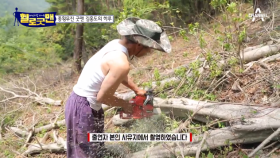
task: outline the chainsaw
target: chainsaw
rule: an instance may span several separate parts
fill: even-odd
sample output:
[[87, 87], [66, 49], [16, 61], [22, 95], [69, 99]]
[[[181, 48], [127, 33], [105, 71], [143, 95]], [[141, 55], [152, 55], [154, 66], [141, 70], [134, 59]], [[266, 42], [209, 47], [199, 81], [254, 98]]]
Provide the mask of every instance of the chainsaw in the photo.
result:
[[133, 110], [131, 114], [125, 114], [128, 116], [123, 116], [124, 111], [120, 111], [120, 118], [123, 119], [141, 119], [146, 117], [150, 117], [153, 116], [153, 108], [154, 110], [153, 101], [153, 92], [152, 90], [148, 90], [144, 96], [137, 95], [130, 100], [129, 103], [131, 103], [133, 107]]

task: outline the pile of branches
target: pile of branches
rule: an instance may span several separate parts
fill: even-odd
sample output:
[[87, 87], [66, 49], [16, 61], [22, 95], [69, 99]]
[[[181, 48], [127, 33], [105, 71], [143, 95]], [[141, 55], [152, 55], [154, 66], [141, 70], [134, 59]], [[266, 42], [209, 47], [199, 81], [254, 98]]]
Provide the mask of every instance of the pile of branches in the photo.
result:
[[[55, 130], [62, 126], [65, 126], [65, 120], [59, 120], [60, 116], [63, 114], [63, 110], [56, 113], [55, 112], [50, 114], [50, 124], [45, 125], [38, 127], [39, 124], [42, 124], [42, 119], [49, 119], [47, 118], [42, 118], [41, 115], [46, 115], [37, 112], [32, 106], [37, 106], [48, 110], [41, 110], [43, 111], [52, 110], [47, 106], [62, 107], [63, 101], [50, 98], [43, 94], [37, 92], [43, 92], [43, 89], [49, 88], [51, 86], [37, 88], [38, 87], [34, 81], [28, 77], [24, 78], [26, 79], [18, 80], [4, 81], [0, 88], [0, 109], [2, 114], [0, 117], [0, 141], [9, 142], [15, 138], [19, 141], [16, 142], [22, 142], [22, 140], [25, 140], [20, 150], [26, 150], [23, 152], [13, 150], [13, 152], [24, 157], [45, 151], [50, 152], [65, 152], [66, 148], [66, 142], [63, 138], [58, 136], [58, 132]], [[27, 118], [20, 117], [19, 114], [24, 111], [29, 111], [27, 115], [31, 116]], [[45, 133], [40, 141], [37, 137], [39, 133]], [[9, 124], [6, 120], [10, 118], [14, 123]], [[28, 119], [33, 121], [31, 123], [26, 121]], [[49, 143], [49, 140], [53, 139], [52, 143]], [[13, 117], [15, 116], [19, 116], [19, 119]], [[51, 138], [51, 132], [53, 133]], [[18, 145], [22, 143], [18, 143]]]

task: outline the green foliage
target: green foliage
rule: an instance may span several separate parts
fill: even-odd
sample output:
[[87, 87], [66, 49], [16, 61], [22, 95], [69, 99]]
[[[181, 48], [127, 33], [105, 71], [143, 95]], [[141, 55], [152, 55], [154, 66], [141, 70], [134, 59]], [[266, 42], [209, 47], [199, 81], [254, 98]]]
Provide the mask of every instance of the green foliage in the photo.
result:
[[179, 34], [185, 41], [188, 41], [187, 33], [186, 30], [182, 29], [180, 29]]
[[167, 98], [167, 94], [163, 92], [164, 93], [160, 93], [159, 96], [160, 98], [165, 99]]
[[205, 93], [203, 94], [207, 97], [204, 98], [211, 101], [215, 101], [217, 98], [217, 96], [213, 94], [209, 93], [211, 94], [205, 94]]
[[246, 154], [241, 151], [239, 152], [239, 156], [242, 156], [244, 158], [249, 158]]
[[152, 88], [152, 82], [150, 81], [148, 82], [146, 82], [142, 83], [142, 85], [143, 87]]
[[210, 5], [211, 3], [211, 5], [214, 9], [218, 8], [227, 4], [227, 0], [211, 0]]
[[194, 35], [196, 35], [198, 31], [199, 23], [197, 22], [193, 24], [192, 23], [188, 25], [189, 29], [189, 34]]
[[206, 55], [208, 57], [206, 58], [210, 66], [210, 73], [211, 71], [210, 76], [210, 78], [214, 78], [222, 74], [222, 71], [221, 66], [220, 68], [217, 62], [219, 58], [219, 56], [215, 56], [214, 58], [213, 53], [212, 55], [209, 51]]
[[205, 48], [206, 46], [206, 42], [204, 38], [203, 37], [203, 33], [200, 33], [199, 38], [199, 44], [201, 49]]
[[[214, 157], [213, 153], [209, 152], [208, 153], [206, 158], [214, 158]], [[204, 157], [203, 156], [203, 158], [204, 158]]]
[[[202, 89], [192, 88], [195, 83], [197, 79], [200, 75], [199, 73], [199, 69], [201, 66], [201, 61], [197, 60], [195, 61], [190, 63], [189, 66], [192, 72], [192, 75], [188, 77], [186, 73], [187, 72], [187, 68], [183, 66], [178, 68], [174, 70], [176, 77], [181, 77], [179, 78], [187, 80], [184, 83], [186, 84], [181, 85], [179, 89], [176, 91], [176, 95], [179, 96], [190, 97], [194, 99], [198, 99], [202, 98], [213, 101], [216, 100], [216, 95], [215, 95], [211, 93], [206, 93], [206, 90]], [[173, 87], [173, 88], [178, 86], [178, 83], [173, 82], [173, 83], [168, 82], [166, 83], [165, 83], [161, 90], [161, 93], [158, 95], [162, 98], [166, 98], [168, 96], [167, 95], [164, 91], [164, 89], [167, 89]], [[215, 72], [217, 76], [219, 74], [216, 69], [214, 72], [213, 70], [213, 75]], [[211, 58], [209, 55], [209, 60], [211, 60]]]
[[275, 84], [273, 87], [276, 89], [280, 89], [280, 84]]
[[12, 152], [8, 150], [4, 150], [4, 154], [6, 158], [13, 158], [15, 156]]
[[171, 82], [166, 82], [163, 86], [164, 89], [175, 86], [176, 85], [175, 81], [169, 81]]
[[198, 124], [191, 124], [190, 127], [190, 133], [194, 134], [192, 135], [197, 135], [201, 134], [201, 131], [197, 128], [195, 127], [199, 127], [202, 125]]
[[121, 12], [117, 16], [115, 23], [111, 26], [111, 28], [116, 29], [116, 27], [120, 22], [129, 17], [140, 17], [144, 19], [152, 16], [152, 11], [163, 9], [168, 9], [169, 7], [169, 5], [168, 0], [161, 4], [153, 2], [155, 1], [149, 0], [134, 0], [136, 1], [128, 0], [123, 0], [123, 8]]
[[223, 122], [218, 122], [218, 127], [220, 128], [224, 128], [225, 127], [225, 123]]
[[236, 13], [237, 11], [237, 7], [236, 9], [237, 5], [235, 2], [230, 2], [232, 3], [228, 4], [227, 9], [227, 11], [231, 13], [232, 15], [232, 13]]
[[192, 97], [192, 98], [197, 100], [204, 96], [204, 93], [206, 93], [202, 90], [194, 90], [196, 91], [191, 91], [190, 94]]
[[237, 64], [238, 63], [238, 59], [237, 58], [232, 56], [232, 58], [231, 56], [229, 60], [228, 61], [230, 66], [233, 66]]
[[5, 117], [3, 123], [5, 126], [10, 126], [14, 124], [15, 123], [15, 119], [13, 115], [9, 115]]
[[243, 30], [239, 33], [238, 38], [238, 42], [241, 43], [242, 43], [243, 39], [244, 40], [246, 36], [246, 30], [244, 27]]
[[161, 77], [160, 76], [159, 70], [156, 68], [155, 67], [154, 74], [155, 81], [160, 81]]
[[188, 52], [184, 52], [183, 55], [183, 57], [187, 57], [188, 56]]
[[174, 39], [173, 36], [168, 36], [168, 38], [171, 42], [175, 40]]
[[210, 5], [209, 4], [210, 0], [169, 0], [170, 7], [169, 12], [170, 12], [169, 16], [176, 20], [172, 21], [173, 22], [183, 24], [187, 24], [192, 21], [193, 21], [197, 20], [195, 19], [200, 13], [205, 12], [209, 13], [211, 10], [212, 9]]
[[63, 49], [61, 46], [54, 43], [50, 43], [47, 38], [45, 32], [46, 28], [30, 28], [21, 26], [17, 27], [11, 26], [13, 22], [14, 18], [10, 16], [5, 16], [0, 18], [1, 27], [0, 30], [2, 36], [0, 38], [0, 74], [15, 73], [21, 73], [36, 67], [43, 67], [50, 66], [60, 61], [57, 55], [62, 53]]
[[190, 67], [192, 71], [193, 75], [193, 79], [189, 80], [193, 82], [191, 84], [195, 81], [193, 80], [199, 76], [199, 72], [198, 69], [200, 68], [201, 62], [199, 60], [195, 60], [197, 61], [194, 61], [190, 63]]
[[174, 72], [176, 76], [180, 77], [184, 77], [186, 73], [186, 67], [182, 66], [183, 67], [180, 67], [176, 69], [175, 70]]
[[[234, 58], [230, 57], [230, 66], [234, 66], [237, 62], [236, 63], [235, 59], [241, 60], [240, 55], [240, 47], [244, 41], [246, 37], [247, 32], [246, 31], [247, 26], [245, 25], [241, 27], [239, 27], [240, 23], [241, 23], [247, 19], [249, 17], [244, 17], [242, 14], [242, 10], [240, 10], [240, 7], [241, 3], [237, 1], [233, 2], [229, 2], [226, 0], [211, 0], [211, 6], [221, 12], [222, 19], [219, 24], [226, 23], [226, 25], [222, 25], [217, 24], [214, 26], [214, 30], [217, 41], [222, 48], [223, 50], [228, 51], [236, 52], [236, 54], [232, 57], [236, 58], [233, 60], [232, 59]], [[243, 66], [243, 62], [239, 60], [240, 65], [241, 69]], [[222, 29], [223, 27], [224, 31], [219, 31], [218, 28]]]

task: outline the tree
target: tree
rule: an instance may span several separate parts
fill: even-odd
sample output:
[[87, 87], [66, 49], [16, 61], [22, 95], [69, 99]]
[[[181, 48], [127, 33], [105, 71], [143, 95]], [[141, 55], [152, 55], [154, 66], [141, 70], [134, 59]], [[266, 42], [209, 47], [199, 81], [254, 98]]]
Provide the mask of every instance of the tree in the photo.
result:
[[[82, 50], [83, 40], [83, 24], [81, 23], [82, 24], [77, 24], [76, 29], [75, 45], [74, 54], [74, 65], [73, 69], [75, 73], [80, 73], [82, 68], [81, 67]], [[77, 9], [77, 11], [79, 15], [83, 15], [84, 13], [84, 0], [78, 0]]]
[[255, 14], [256, 9], [259, 8], [260, 8], [261, 11], [268, 11], [268, 9], [270, 9], [272, 7], [274, 0], [253, 0], [254, 12]]

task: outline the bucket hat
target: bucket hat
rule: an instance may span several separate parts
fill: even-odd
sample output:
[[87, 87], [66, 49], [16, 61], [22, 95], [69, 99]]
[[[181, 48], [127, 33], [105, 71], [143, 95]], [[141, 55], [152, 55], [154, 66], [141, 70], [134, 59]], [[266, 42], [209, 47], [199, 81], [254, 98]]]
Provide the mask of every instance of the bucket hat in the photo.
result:
[[135, 17], [131, 17], [133, 18], [128, 18], [119, 23], [117, 26], [118, 33], [123, 36], [128, 36], [134, 41], [138, 43], [151, 48], [154, 49], [168, 53], [172, 52], [171, 51], [171, 45], [167, 35], [165, 31], [159, 26], [154, 22], [150, 20], [137, 18]]

